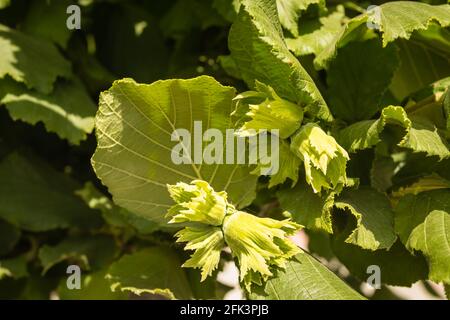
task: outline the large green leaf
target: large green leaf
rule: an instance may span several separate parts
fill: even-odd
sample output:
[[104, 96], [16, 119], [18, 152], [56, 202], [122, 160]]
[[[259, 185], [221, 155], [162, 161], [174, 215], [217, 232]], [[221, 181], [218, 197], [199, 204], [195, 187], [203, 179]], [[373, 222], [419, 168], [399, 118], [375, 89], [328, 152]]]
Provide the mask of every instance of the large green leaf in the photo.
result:
[[450, 282], [449, 253], [449, 236], [450, 224], [449, 220], [450, 204], [450, 189], [439, 189], [430, 191], [422, 192], [416, 195], [408, 194], [400, 200], [396, 208], [395, 224], [395, 228], [400, 238], [409, 250], [414, 251], [421, 251], [427, 258], [430, 269], [429, 277], [433, 280], [438, 281]]
[[86, 139], [87, 134], [91, 133], [94, 127], [94, 119], [96, 107], [92, 100], [89, 96], [80, 80], [76, 79], [69, 81], [60, 81], [55, 84], [54, 91], [48, 95], [37, 92], [33, 90], [28, 90], [25, 86], [10, 79], [0, 80], [0, 103], [5, 105], [14, 120], [21, 120], [31, 124], [35, 124], [42, 121], [48, 132], [55, 132], [61, 138], [66, 139], [73, 144], [79, 144], [80, 141]]
[[388, 43], [400, 38], [409, 39], [414, 31], [426, 29], [434, 21], [438, 23], [443, 27], [450, 25], [450, 5], [446, 4], [437, 6], [433, 6], [425, 3], [409, 1], [393, 1], [382, 4], [374, 11], [367, 12], [352, 19], [344, 26], [339, 34], [335, 37], [333, 41], [315, 60], [315, 65], [320, 68], [326, 67], [328, 63], [336, 54], [337, 49], [347, 44], [348, 42], [357, 38], [367, 30], [366, 23], [370, 22], [373, 27], [377, 27], [382, 34], [383, 46], [386, 46]]
[[111, 265], [106, 277], [109, 279], [113, 291], [119, 290], [125, 292], [131, 292], [138, 295], [148, 293], [162, 295], [168, 298], [187, 299], [192, 298], [192, 292], [186, 274], [181, 268], [181, 262], [178, 256], [172, 249], [165, 247], [151, 247], [123, 257], [117, 262]]
[[55, 265], [65, 260], [74, 261], [87, 270], [98, 270], [109, 265], [113, 260], [117, 252], [116, 246], [113, 238], [103, 235], [98, 235], [94, 236], [80, 236], [68, 237], [61, 242], [54, 246], [45, 245], [40, 248], [38, 256], [43, 267], [43, 274], [44, 274]]
[[333, 273], [314, 258], [304, 251], [287, 262], [286, 269], [278, 271], [275, 277], [269, 280], [261, 287], [250, 294], [250, 299], [288, 300], [359, 300], [364, 298], [352, 289]]
[[353, 42], [338, 50], [337, 58], [330, 64], [327, 75], [329, 103], [331, 111], [335, 117], [351, 122], [360, 120], [369, 119], [378, 111], [382, 108], [381, 99], [386, 90], [387, 90], [398, 64], [397, 52], [395, 47], [391, 45], [383, 49], [380, 42], [377, 38], [362, 42]]
[[0, 61], [0, 79], [7, 75], [11, 76], [16, 81], [25, 83], [28, 88], [33, 88], [43, 93], [47, 94], [52, 91], [54, 83], [58, 77], [70, 78], [71, 74], [71, 67], [69, 62], [60, 54], [55, 46], [48, 42], [32, 37], [11, 29], [3, 25], [0, 25], [0, 57], [2, 57]]
[[26, 157], [17, 153], [12, 153], [0, 162], [0, 204], [0, 217], [26, 230], [35, 231], [45, 231], [58, 228], [66, 228], [70, 227], [89, 228], [97, 227], [101, 224], [102, 220], [98, 213], [90, 209], [77, 197], [73, 193], [80, 186], [67, 176], [58, 172], [36, 157], [30, 156]]
[[411, 249], [421, 251], [427, 258], [430, 268], [429, 279], [439, 282], [442, 281], [449, 284], [450, 282], [450, 211], [448, 212], [438, 210], [434, 210], [428, 214], [423, 223], [417, 226], [412, 232], [408, 240], [408, 244]]
[[398, 146], [410, 149], [414, 152], [423, 152], [430, 156], [437, 156], [442, 159], [450, 157], [450, 152], [448, 144], [445, 139], [440, 136], [436, 127], [431, 123], [422, 119], [413, 118], [409, 119], [405, 111], [402, 107], [389, 106], [383, 109], [379, 120], [368, 120], [357, 122], [341, 130], [338, 134], [338, 142], [348, 151], [353, 152], [373, 147], [382, 140], [381, 134], [387, 125], [399, 126], [405, 128], [405, 134], [402, 139], [398, 144]]
[[284, 40], [275, 2], [274, 0], [257, 0], [253, 1], [243, 0], [237, 20], [232, 25], [229, 36], [229, 46], [232, 57], [249, 87], [254, 88], [256, 80], [271, 86], [282, 97], [306, 106], [307, 111], [324, 120], [332, 120], [332, 117], [322, 96], [312, 79], [288, 49]]
[[397, 237], [394, 231], [394, 216], [388, 199], [384, 194], [380, 193], [373, 189], [361, 187], [360, 189], [354, 190], [344, 190], [335, 201], [335, 207], [340, 209], [347, 210], [356, 217], [356, 227], [347, 238], [345, 242], [357, 245], [364, 249], [374, 250], [381, 249], [388, 249], [395, 241]]
[[138, 84], [132, 80], [128, 79], [115, 82], [110, 90], [101, 94], [100, 107], [96, 120], [96, 129], [98, 146], [92, 160], [97, 175], [108, 188], [116, 203], [132, 212], [146, 217], [157, 222], [165, 222], [164, 216], [167, 210], [173, 203], [169, 196], [166, 184], [174, 184], [181, 181], [190, 182], [195, 179], [208, 181], [215, 189], [227, 191], [232, 203], [240, 207], [247, 205], [254, 199], [256, 177], [251, 175], [249, 166], [240, 164], [175, 164], [171, 158], [172, 148], [179, 143], [171, 140], [171, 135], [174, 130], [183, 128], [190, 131], [192, 138], [191, 146], [200, 139], [194, 135], [194, 121], [202, 121], [203, 131], [210, 128], [218, 129], [225, 135], [225, 129], [232, 128], [230, 114], [234, 108], [233, 98], [236, 91], [232, 88], [223, 86], [210, 77], [204, 76], [188, 80], [173, 80], [159, 81], [149, 85]]

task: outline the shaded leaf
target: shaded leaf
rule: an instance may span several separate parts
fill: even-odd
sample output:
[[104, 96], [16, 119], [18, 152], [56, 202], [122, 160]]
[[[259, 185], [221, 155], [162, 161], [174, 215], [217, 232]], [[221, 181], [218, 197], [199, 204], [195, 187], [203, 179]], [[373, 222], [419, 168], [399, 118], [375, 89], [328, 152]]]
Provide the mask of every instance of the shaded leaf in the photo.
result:
[[374, 250], [381, 249], [388, 249], [395, 241], [397, 237], [394, 231], [394, 216], [388, 199], [385, 195], [370, 188], [362, 188], [355, 190], [344, 190], [335, 200], [335, 207], [340, 209], [347, 210], [356, 217], [356, 227], [346, 239], [345, 242], [357, 245], [364, 249]]
[[57, 82], [53, 92], [47, 95], [34, 91], [28, 90], [22, 85], [9, 79], [1, 80], [0, 99], [0, 103], [5, 105], [14, 120], [21, 120], [33, 125], [39, 122], [43, 122], [48, 132], [55, 132], [60, 137], [67, 140], [73, 144], [78, 144], [87, 137], [87, 134], [91, 133], [94, 127], [94, 117], [96, 108], [81, 82], [77, 78], [71, 81]]
[[294, 36], [298, 36], [298, 21], [301, 15], [301, 12], [306, 10], [310, 5], [315, 4], [324, 4], [323, 0], [276, 0], [278, 14], [281, 25], [287, 30]]
[[61, 242], [54, 246], [45, 245], [40, 248], [38, 256], [43, 267], [42, 273], [44, 274], [55, 265], [65, 260], [74, 261], [80, 264], [80, 266], [87, 270], [97, 270], [110, 264], [113, 260], [117, 252], [117, 249], [114, 240], [108, 236], [99, 235], [95, 236], [84, 236], [68, 237]]
[[312, 114], [324, 120], [332, 120], [332, 117], [322, 96], [312, 79], [286, 46], [278, 19], [275, 0], [263, 0], [251, 1], [245, 0], [242, 4], [238, 17], [231, 27], [229, 38], [229, 47], [233, 58], [241, 73], [243, 78], [250, 88], [254, 88], [256, 80], [271, 86], [282, 97], [294, 102], [306, 105], [306, 109]]
[[19, 241], [21, 233], [19, 229], [13, 225], [4, 220], [0, 220], [0, 256], [9, 253], [9, 251], [13, 249], [17, 242]]
[[337, 57], [331, 63], [328, 70], [327, 75], [329, 102], [331, 111], [335, 117], [351, 122], [360, 120], [369, 119], [382, 108], [381, 99], [386, 90], [387, 90], [398, 64], [398, 60], [396, 48], [391, 45], [383, 49], [380, 42], [377, 38], [362, 42], [353, 42], [338, 50]]
[[384, 46], [398, 38], [409, 39], [414, 31], [426, 29], [434, 20], [443, 27], [450, 25], [450, 5], [447, 4], [435, 6], [419, 2], [407, 1], [392, 1], [377, 6], [378, 15], [373, 11], [364, 13], [350, 20], [342, 29], [332, 42], [315, 60], [315, 65], [319, 68], [325, 68], [330, 60], [336, 55], [337, 49], [344, 46], [350, 41], [356, 39], [366, 32], [366, 23], [370, 22], [373, 27], [378, 29], [382, 34], [383, 46]]
[[334, 201], [334, 193], [328, 194], [324, 193], [320, 194], [314, 192], [304, 179], [301, 179], [294, 188], [286, 188], [280, 189], [277, 193], [278, 199], [283, 210], [288, 211], [291, 215], [293, 220], [304, 226], [308, 229], [322, 229], [329, 233], [332, 233], [331, 215], [331, 211]]

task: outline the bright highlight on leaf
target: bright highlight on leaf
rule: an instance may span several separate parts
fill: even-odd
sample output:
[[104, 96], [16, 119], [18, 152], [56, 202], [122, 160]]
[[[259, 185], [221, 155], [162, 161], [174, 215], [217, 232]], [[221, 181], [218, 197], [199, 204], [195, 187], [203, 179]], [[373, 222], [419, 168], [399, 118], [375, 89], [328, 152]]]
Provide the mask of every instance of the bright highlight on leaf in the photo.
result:
[[316, 124], [310, 123], [303, 126], [300, 130], [293, 138], [291, 144], [291, 150], [303, 160], [305, 169], [306, 179], [316, 193], [324, 189], [334, 189], [340, 183], [346, 183], [347, 179], [346, 172], [346, 164], [349, 159], [347, 152], [336, 141], [332, 136], [328, 135]]
[[299, 248], [287, 238], [298, 230], [301, 226], [288, 220], [279, 221], [269, 218], [261, 218], [242, 211], [237, 211], [233, 205], [227, 202], [227, 192], [215, 192], [206, 181], [194, 180], [191, 184], [181, 183], [167, 186], [172, 197], [178, 203], [169, 209], [168, 215], [173, 217], [169, 223], [189, 222], [193, 224], [179, 231], [176, 235], [178, 242], [186, 242], [185, 250], [195, 250], [194, 254], [184, 263], [182, 267], [201, 268], [201, 281], [212, 275], [213, 271], [217, 268], [220, 260], [220, 251], [228, 245], [233, 256], [237, 258], [239, 265], [241, 281], [249, 292], [253, 283], [260, 285], [273, 275], [273, 271], [279, 268], [283, 269], [287, 260], [301, 252]]

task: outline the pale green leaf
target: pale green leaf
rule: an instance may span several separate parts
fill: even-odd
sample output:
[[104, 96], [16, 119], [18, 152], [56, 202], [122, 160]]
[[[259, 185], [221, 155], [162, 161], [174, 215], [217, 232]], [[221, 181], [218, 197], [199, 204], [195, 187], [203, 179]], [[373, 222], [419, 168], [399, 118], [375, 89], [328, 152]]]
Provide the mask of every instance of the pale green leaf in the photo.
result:
[[445, 27], [450, 25], [450, 6], [449, 4], [434, 6], [419, 2], [405, 1], [386, 2], [380, 6], [380, 15], [369, 15], [369, 21], [379, 25], [383, 36], [383, 42], [384, 46], [398, 38], [409, 39], [413, 31], [427, 29], [431, 22], [436, 22]]
[[102, 220], [98, 213], [90, 209], [77, 197], [73, 193], [80, 186], [67, 176], [50, 167], [40, 159], [30, 156], [26, 157], [17, 153], [12, 153], [0, 162], [0, 204], [0, 217], [26, 230], [33, 231], [45, 231], [53, 229], [74, 227], [83, 228], [94, 228], [101, 225]]
[[271, 86], [281, 97], [306, 106], [306, 110], [313, 115], [325, 120], [332, 120], [332, 117], [322, 96], [312, 79], [288, 49], [285, 43], [278, 17], [275, 0], [258, 0], [254, 1], [244, 0], [237, 19], [232, 25], [229, 36], [229, 47], [233, 58], [241, 73], [243, 78], [250, 88], [254, 88], [256, 80]]
[[398, 144], [398, 146], [410, 149], [414, 152], [423, 152], [430, 156], [437, 156], [442, 159], [450, 157], [450, 151], [447, 142], [440, 135], [437, 129], [432, 123], [416, 118], [409, 119], [405, 111], [402, 107], [389, 106], [383, 109], [379, 120], [368, 120], [355, 123], [345, 128], [338, 133], [338, 141], [343, 147], [352, 152], [373, 147], [381, 141], [381, 135], [386, 125], [395, 125], [405, 128], [405, 134], [402, 140]]
[[260, 288], [250, 294], [250, 299], [291, 300], [359, 300], [364, 298], [350, 287], [332, 272], [307, 253], [302, 252], [287, 262], [286, 270], [280, 270], [275, 277], [269, 280]]
[[335, 117], [351, 122], [362, 120], [369, 119], [382, 108], [381, 99], [386, 90], [387, 90], [399, 62], [395, 46], [391, 45], [383, 49], [378, 39], [373, 39], [362, 42], [353, 42], [338, 50], [337, 57], [330, 63], [327, 74], [328, 90], [330, 109]]
[[177, 254], [171, 249], [167, 247], [152, 247], [132, 254], [123, 256], [120, 260], [112, 264], [107, 273], [107, 278], [111, 284], [111, 289], [115, 291], [130, 292], [139, 295], [146, 293], [156, 294], [164, 296], [171, 299], [192, 299], [192, 293], [186, 274], [180, 267], [181, 263]]
[[450, 73], [450, 62], [449, 53], [442, 54], [413, 37], [409, 42], [401, 38], [395, 42], [397, 44], [399, 57], [401, 61], [400, 66], [395, 72], [390, 86], [390, 90], [395, 97], [400, 101], [410, 94], [423, 88], [435, 81], [448, 76]]
[[87, 134], [91, 133], [94, 127], [94, 119], [96, 107], [80, 80], [76, 79], [69, 81], [60, 81], [55, 84], [54, 91], [48, 95], [27, 89], [24, 85], [13, 81], [9, 79], [0, 80], [2, 88], [0, 90], [0, 103], [5, 105], [14, 120], [21, 120], [34, 125], [38, 122], [43, 122], [47, 131], [56, 133], [60, 137], [67, 140], [73, 144], [78, 144], [87, 137]]
[[[100, 108], [96, 118], [96, 129], [98, 144], [92, 163], [97, 175], [108, 188], [116, 203], [132, 212], [161, 223], [165, 223], [164, 214], [173, 203], [166, 188], [166, 184], [174, 184], [181, 181], [188, 182], [197, 179], [208, 181], [217, 190], [227, 191], [231, 202], [239, 207], [247, 205], [254, 199], [256, 178], [250, 174], [251, 169], [247, 165], [231, 164], [193, 164], [175, 164], [171, 159], [172, 149], [177, 145], [183, 147], [185, 159], [194, 154], [186, 146], [188, 142], [192, 147], [194, 141], [199, 141], [194, 132], [194, 121], [202, 121], [204, 131], [210, 128], [218, 129], [225, 135], [225, 129], [233, 127], [230, 116], [234, 106], [232, 99], [236, 93], [233, 88], [222, 86], [210, 77], [204, 76], [188, 80], [173, 80], [159, 81], [149, 85], [138, 84], [130, 79], [115, 82], [111, 89], [102, 93], [100, 100]], [[181, 142], [171, 141], [171, 132], [182, 128], [188, 130], [192, 136], [185, 139], [181, 138]]]
[[213, 0], [212, 7], [216, 9], [227, 21], [232, 22], [235, 20], [238, 14], [241, 3], [241, 0]]
[[397, 237], [394, 231], [394, 216], [388, 199], [384, 194], [380, 193], [373, 189], [363, 187], [356, 190], [344, 190], [335, 200], [334, 206], [347, 211], [356, 217], [356, 227], [347, 238], [345, 242], [357, 245], [364, 249], [374, 250], [383, 249], [389, 249], [395, 241]]
[[340, 146], [332, 136], [324, 132], [321, 127], [314, 123], [309, 123], [302, 126], [298, 132], [292, 137], [291, 144], [291, 151], [295, 154], [302, 160], [304, 164], [306, 180], [311, 186], [316, 193], [324, 189], [335, 189], [339, 184], [343, 184], [347, 183], [346, 166], [349, 157], [345, 149]]
[[75, 262], [86, 270], [97, 270], [110, 264], [113, 260], [117, 252], [117, 249], [113, 238], [105, 235], [98, 235], [94, 236], [80, 236], [68, 237], [61, 242], [54, 246], [45, 245], [40, 248], [38, 255], [43, 268], [42, 274], [46, 273], [54, 266], [63, 261]]
[[70, 78], [71, 74], [71, 68], [70, 64], [58, 51], [56, 47], [52, 44], [11, 29], [3, 25], [0, 25], [0, 57], [2, 57], [0, 61], [0, 79], [7, 75], [11, 76], [16, 81], [25, 83], [28, 88], [33, 88], [40, 92], [47, 94], [53, 90], [53, 85], [58, 77]]
[[[450, 215], [449, 211], [434, 210], [428, 214], [423, 223], [414, 228], [408, 240], [408, 246], [413, 250], [421, 251], [426, 257], [428, 261], [430, 270], [429, 277], [432, 280], [438, 282], [444, 282], [450, 285]], [[450, 196], [448, 200], [450, 203]]]

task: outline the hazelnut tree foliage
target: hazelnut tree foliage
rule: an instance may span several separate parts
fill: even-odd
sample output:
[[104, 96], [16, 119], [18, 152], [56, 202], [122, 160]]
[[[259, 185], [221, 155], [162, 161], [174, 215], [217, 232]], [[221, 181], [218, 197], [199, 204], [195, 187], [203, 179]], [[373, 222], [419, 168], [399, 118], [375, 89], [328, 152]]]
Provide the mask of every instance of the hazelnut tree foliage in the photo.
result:
[[[394, 297], [387, 285], [408, 286], [427, 279], [450, 287], [450, 5], [445, 1], [377, 1], [369, 11], [366, 1], [276, 0], [69, 1], [69, 0], [0, 1], [0, 299], [48, 299], [52, 293], [63, 299], [128, 299], [136, 295], [183, 299], [221, 299], [230, 288], [216, 280], [226, 263], [236, 263], [242, 292], [249, 299], [356, 299]], [[258, 130], [278, 130], [269, 139], [279, 139], [279, 169], [271, 175], [264, 158], [256, 166], [243, 163], [174, 163], [171, 157], [174, 146], [173, 131], [182, 127], [190, 132], [200, 120], [203, 130], [214, 129], [225, 135], [227, 129], [235, 129], [236, 137], [253, 137]], [[381, 267], [381, 289], [366, 297], [360, 290], [371, 264]], [[75, 263], [82, 269], [82, 290], [67, 290], [66, 267]], [[81, 8], [81, 30], [67, 29], [67, 7], [76, 2]], [[301, 248], [292, 240], [299, 231], [308, 237], [308, 247]], [[343, 264], [350, 272], [345, 276], [336, 272]], [[186, 144], [180, 151], [191, 157]]]

